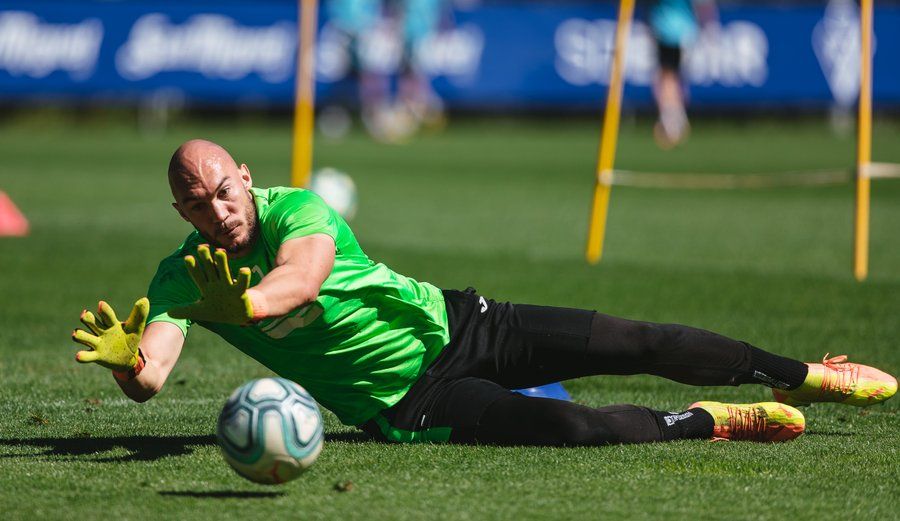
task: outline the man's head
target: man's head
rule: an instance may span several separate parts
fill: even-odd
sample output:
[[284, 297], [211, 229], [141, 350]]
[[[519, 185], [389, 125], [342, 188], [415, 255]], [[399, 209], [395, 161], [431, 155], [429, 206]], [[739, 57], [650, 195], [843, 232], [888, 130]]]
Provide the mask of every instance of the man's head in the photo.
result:
[[253, 182], [248, 168], [245, 164], [237, 165], [226, 149], [209, 141], [197, 139], [185, 142], [177, 149], [171, 158], [168, 170], [168, 180], [175, 201], [172, 205], [184, 219], [192, 224], [212, 246], [223, 248], [234, 256], [240, 256], [249, 252], [255, 242], [258, 232], [258, 219], [250, 188]]

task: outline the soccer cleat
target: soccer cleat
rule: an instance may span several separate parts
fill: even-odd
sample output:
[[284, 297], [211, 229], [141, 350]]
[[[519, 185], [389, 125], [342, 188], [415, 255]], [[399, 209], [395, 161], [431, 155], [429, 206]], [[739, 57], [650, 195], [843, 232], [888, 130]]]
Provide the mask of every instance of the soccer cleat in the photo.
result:
[[844, 355], [829, 358], [827, 353], [821, 363], [808, 363], [809, 371], [805, 380], [798, 388], [791, 390], [773, 389], [773, 394], [778, 402], [801, 407], [816, 402], [834, 402], [863, 407], [883, 402], [895, 394], [897, 389], [897, 380], [892, 376], [873, 367], [846, 362], [848, 356]]
[[805, 429], [805, 418], [800, 411], [788, 405], [775, 402], [763, 402], [751, 404], [730, 404], [708, 401], [693, 403], [689, 408], [702, 408], [714, 418], [713, 441], [726, 440], [738, 441], [777, 442], [791, 440], [801, 435]]

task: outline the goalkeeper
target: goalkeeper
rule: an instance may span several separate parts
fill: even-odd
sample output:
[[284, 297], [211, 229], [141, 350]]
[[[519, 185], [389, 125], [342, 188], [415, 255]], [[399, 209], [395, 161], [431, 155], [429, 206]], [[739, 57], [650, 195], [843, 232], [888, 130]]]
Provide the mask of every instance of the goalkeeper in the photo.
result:
[[[366, 257], [344, 220], [313, 193], [302, 189], [253, 187], [249, 168], [237, 165], [225, 149], [209, 141], [191, 140], [173, 154], [167, 173], [177, 213], [196, 228], [176, 251], [161, 262], [145, 298], [139, 300], [124, 324], [103, 301], [96, 315], [83, 311], [81, 319], [88, 330], [75, 330], [72, 338], [86, 347], [75, 358], [110, 368], [124, 393], [140, 403], [159, 393], [179, 356], [191, 326], [205, 327], [281, 376], [298, 382], [345, 424], [357, 426], [377, 439], [398, 442], [439, 442], [538, 445], [593, 445], [710, 438], [780, 441], [795, 438], [806, 428], [803, 414], [794, 407], [824, 400], [863, 407], [886, 400], [896, 392], [896, 379], [874, 368], [847, 362], [845, 356], [805, 364], [714, 333], [684, 326], [624, 320], [592, 311], [494, 302], [470, 290], [445, 290], [404, 276]], [[605, 374], [652, 374], [695, 386], [758, 384], [772, 387], [776, 401], [753, 404], [696, 403], [682, 411], [664, 412], [631, 404], [595, 408], [557, 400], [524, 396], [510, 390], [580, 377]]]

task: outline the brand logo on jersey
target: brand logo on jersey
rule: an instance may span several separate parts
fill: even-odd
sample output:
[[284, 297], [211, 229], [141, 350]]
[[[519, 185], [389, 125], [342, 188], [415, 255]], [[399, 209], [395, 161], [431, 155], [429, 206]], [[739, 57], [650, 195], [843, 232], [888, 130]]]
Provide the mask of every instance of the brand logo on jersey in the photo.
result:
[[262, 270], [258, 265], [254, 265], [251, 269], [251, 272], [256, 274], [258, 275], [261, 280], [265, 275]]
[[[262, 332], [271, 338], [278, 339], [284, 338], [297, 329], [305, 327], [312, 323], [324, 313], [324, 307], [317, 301], [295, 310], [293, 315], [290, 315], [260, 322], [258, 326]], [[258, 265], [254, 265], [250, 270], [261, 279], [265, 276], [262, 270]]]
[[312, 323], [323, 314], [324, 308], [320, 303], [316, 301], [300, 308], [293, 315], [279, 318], [265, 325], [260, 326], [261, 331], [271, 338], [278, 339], [284, 338], [297, 329], [305, 327]]
[[488, 305], [486, 301], [483, 296], [479, 298], [479, 302], [481, 307], [480, 311], [481, 313], [485, 313], [488, 307]]

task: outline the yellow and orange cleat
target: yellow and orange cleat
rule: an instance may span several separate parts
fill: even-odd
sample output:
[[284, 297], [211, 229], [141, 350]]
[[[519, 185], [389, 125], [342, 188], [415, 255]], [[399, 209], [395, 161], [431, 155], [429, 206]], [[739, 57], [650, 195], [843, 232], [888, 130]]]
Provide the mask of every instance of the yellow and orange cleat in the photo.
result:
[[897, 381], [893, 376], [870, 366], [846, 362], [848, 356], [844, 355], [829, 358], [827, 353], [821, 363], [808, 363], [809, 372], [804, 382], [798, 388], [791, 390], [773, 389], [774, 398], [779, 402], [795, 406], [802, 406], [817, 402], [834, 402], [863, 407], [883, 402], [895, 394], [897, 389]]
[[770, 442], [789, 441], [799, 436], [805, 431], [805, 418], [800, 411], [788, 405], [775, 402], [763, 402], [751, 404], [730, 404], [708, 401], [693, 403], [689, 408], [702, 408], [714, 418], [713, 441], [720, 440]]

